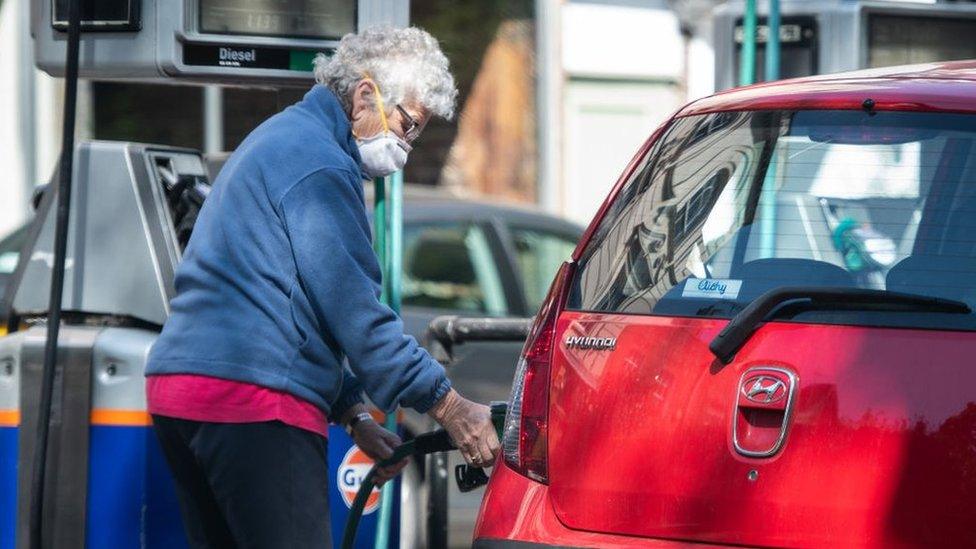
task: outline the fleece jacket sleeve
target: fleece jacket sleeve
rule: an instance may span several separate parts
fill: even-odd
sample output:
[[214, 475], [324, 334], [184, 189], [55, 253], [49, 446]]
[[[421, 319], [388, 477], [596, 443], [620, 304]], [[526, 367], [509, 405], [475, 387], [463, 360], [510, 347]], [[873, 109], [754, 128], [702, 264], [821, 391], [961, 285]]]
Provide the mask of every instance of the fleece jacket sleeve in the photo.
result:
[[391, 309], [380, 301], [381, 271], [372, 247], [370, 232], [363, 199], [362, 183], [358, 175], [345, 170], [325, 168], [312, 173], [293, 185], [280, 200], [279, 206], [291, 244], [301, 284], [306, 292], [321, 326], [338, 345], [346, 356], [356, 380], [345, 380], [351, 387], [360, 384], [372, 401], [387, 413], [394, 411], [397, 405], [413, 408], [423, 414], [451, 389], [444, 370], [412, 337], [405, 334], [402, 321]]
[[343, 364], [343, 381], [338, 395], [336, 399], [332, 404], [330, 412], [330, 420], [338, 424], [347, 411], [353, 406], [363, 402], [362, 393], [362, 385], [349, 368], [348, 364]]

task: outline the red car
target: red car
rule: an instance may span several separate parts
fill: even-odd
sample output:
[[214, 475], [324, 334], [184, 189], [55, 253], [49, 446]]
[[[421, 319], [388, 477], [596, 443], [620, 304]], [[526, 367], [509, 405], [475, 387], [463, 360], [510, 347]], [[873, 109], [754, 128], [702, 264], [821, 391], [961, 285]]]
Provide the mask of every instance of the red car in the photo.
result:
[[976, 546], [976, 82], [976, 60], [868, 71], [772, 83], [724, 92], [687, 105], [650, 137], [621, 177], [569, 261], [562, 267], [536, 320], [516, 374], [500, 459], [485, 495], [475, 532], [475, 548], [562, 547], [671, 547], [695, 544], [751, 546]]

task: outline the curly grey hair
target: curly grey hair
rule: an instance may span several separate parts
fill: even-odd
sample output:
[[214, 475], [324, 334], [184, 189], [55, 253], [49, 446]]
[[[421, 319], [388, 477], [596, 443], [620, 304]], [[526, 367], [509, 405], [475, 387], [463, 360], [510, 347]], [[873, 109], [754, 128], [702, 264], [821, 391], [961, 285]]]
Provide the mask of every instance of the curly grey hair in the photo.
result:
[[457, 94], [453, 77], [449, 70], [449, 63], [435, 38], [420, 28], [396, 28], [382, 26], [370, 28], [358, 34], [348, 34], [342, 38], [336, 51], [331, 57], [320, 53], [315, 60], [315, 77], [317, 82], [333, 90], [348, 112], [351, 108], [350, 92], [367, 73], [376, 82], [388, 111], [405, 101], [416, 101], [434, 115], [449, 119], [453, 116]]

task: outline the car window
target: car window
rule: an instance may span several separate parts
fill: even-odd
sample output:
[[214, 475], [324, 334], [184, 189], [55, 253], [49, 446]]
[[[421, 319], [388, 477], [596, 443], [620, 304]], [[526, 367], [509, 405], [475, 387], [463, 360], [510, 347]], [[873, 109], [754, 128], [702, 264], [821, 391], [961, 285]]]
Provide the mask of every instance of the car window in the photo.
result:
[[402, 305], [492, 315], [504, 315], [509, 313], [501, 280], [487, 235], [480, 226], [465, 224], [408, 224], [404, 230], [404, 270], [402, 284]]
[[553, 277], [563, 262], [569, 259], [576, 245], [576, 239], [564, 234], [524, 228], [512, 227], [510, 231], [515, 249], [519, 276], [523, 286], [528, 310], [533, 313], [538, 310], [547, 293]]
[[[731, 317], [763, 292], [782, 286], [848, 287], [905, 292], [964, 301], [976, 307], [976, 116], [951, 114], [842, 111], [765, 111], [724, 113], [678, 119], [635, 172], [582, 256], [572, 303], [578, 309], [624, 313]], [[810, 311], [800, 316], [818, 321], [944, 327], [947, 322], [968, 329], [974, 327], [973, 316], [920, 313]]]
[[4, 238], [0, 240], [0, 275], [8, 275], [13, 273], [16, 269], [21, 249], [25, 242], [27, 237], [28, 226], [24, 225], [14, 231]]

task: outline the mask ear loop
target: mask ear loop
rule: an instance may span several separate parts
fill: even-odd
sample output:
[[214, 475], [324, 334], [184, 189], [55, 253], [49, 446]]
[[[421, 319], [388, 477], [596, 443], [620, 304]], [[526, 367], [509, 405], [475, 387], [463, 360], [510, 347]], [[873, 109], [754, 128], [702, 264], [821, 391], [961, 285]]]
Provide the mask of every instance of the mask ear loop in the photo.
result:
[[376, 97], [376, 103], [379, 110], [382, 124], [384, 132], [389, 133], [389, 127], [387, 118], [385, 114], [385, 106], [377, 84], [368, 73], [364, 73], [364, 77], [370, 82], [374, 90]]

